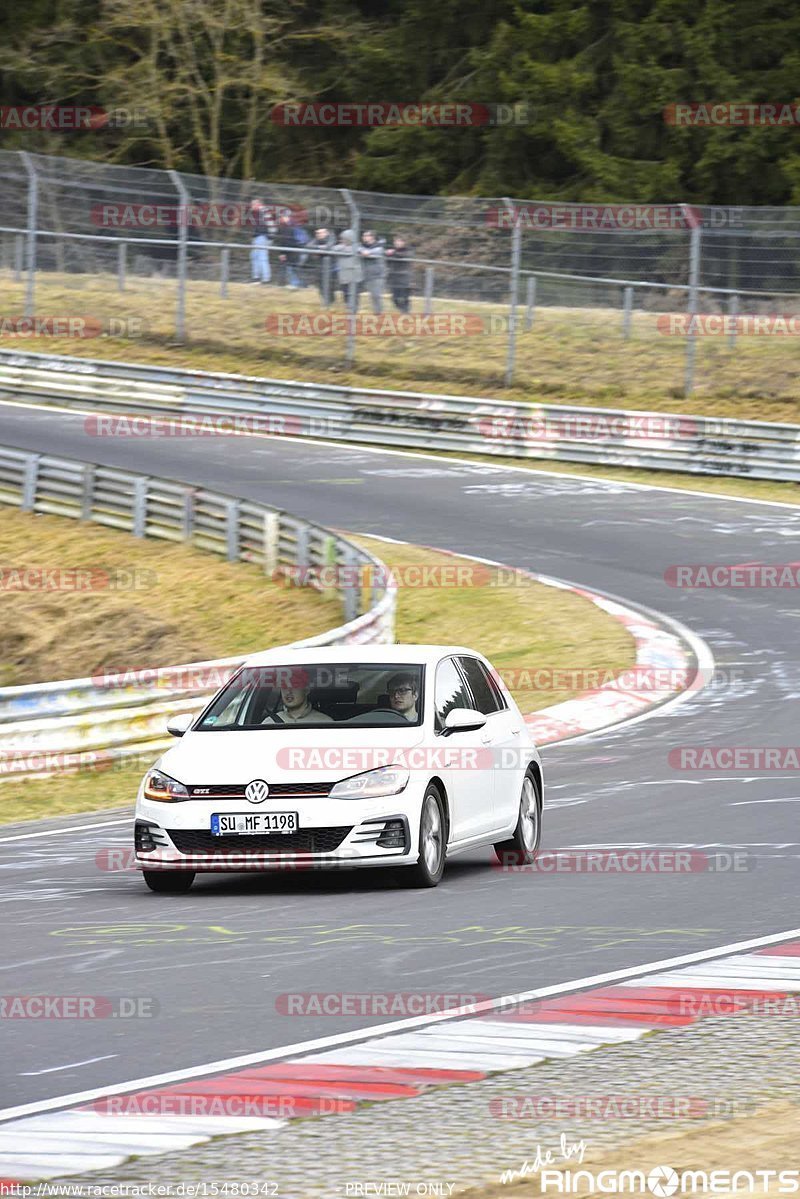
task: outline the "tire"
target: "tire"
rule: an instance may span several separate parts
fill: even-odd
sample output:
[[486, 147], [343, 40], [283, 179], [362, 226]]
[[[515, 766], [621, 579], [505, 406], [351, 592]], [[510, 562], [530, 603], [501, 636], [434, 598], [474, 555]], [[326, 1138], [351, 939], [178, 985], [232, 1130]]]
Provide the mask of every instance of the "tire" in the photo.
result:
[[493, 845], [496, 854], [502, 866], [518, 866], [531, 865], [535, 860], [538, 853], [541, 837], [542, 802], [535, 776], [530, 772], [525, 775], [521, 791], [518, 821], [511, 839]]
[[419, 859], [416, 864], [403, 870], [404, 880], [409, 886], [423, 888], [437, 886], [443, 875], [446, 858], [446, 827], [442, 800], [437, 788], [431, 784], [426, 790], [422, 803], [420, 821], [419, 844]]
[[143, 874], [144, 882], [151, 891], [159, 893], [180, 894], [188, 892], [195, 878], [195, 872], [187, 871], [174, 871], [150, 870], [144, 869]]

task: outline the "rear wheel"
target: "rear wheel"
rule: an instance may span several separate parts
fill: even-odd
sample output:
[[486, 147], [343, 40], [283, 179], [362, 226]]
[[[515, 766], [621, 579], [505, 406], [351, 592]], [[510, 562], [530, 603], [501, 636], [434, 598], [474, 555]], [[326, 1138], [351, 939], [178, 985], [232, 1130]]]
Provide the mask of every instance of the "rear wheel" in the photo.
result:
[[149, 889], [155, 892], [162, 893], [179, 894], [188, 892], [195, 878], [195, 872], [189, 871], [176, 871], [150, 870], [144, 869], [143, 874], [144, 880]]
[[419, 861], [412, 867], [406, 868], [403, 872], [409, 884], [416, 887], [435, 887], [441, 880], [444, 870], [446, 855], [446, 829], [442, 799], [436, 787], [432, 783], [426, 791], [422, 804], [419, 837]]
[[511, 838], [493, 846], [501, 865], [514, 866], [533, 864], [537, 855], [541, 838], [541, 798], [536, 780], [532, 774], [528, 773], [523, 780], [517, 825]]

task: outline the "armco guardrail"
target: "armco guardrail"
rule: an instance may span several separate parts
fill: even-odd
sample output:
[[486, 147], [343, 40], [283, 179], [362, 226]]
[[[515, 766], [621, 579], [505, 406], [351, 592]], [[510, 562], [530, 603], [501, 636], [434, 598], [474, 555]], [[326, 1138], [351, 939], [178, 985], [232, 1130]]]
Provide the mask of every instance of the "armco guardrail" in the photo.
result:
[[[260, 431], [404, 447], [677, 471], [689, 473], [800, 481], [800, 425], [569, 406], [529, 405], [507, 401], [432, 394], [374, 390], [192, 371], [0, 350], [0, 397], [69, 406], [104, 414], [131, 414], [186, 421], [176, 432], [191, 432], [191, 416], [208, 417], [210, 430]], [[152, 434], [158, 429], [97, 420], [94, 431], [100, 436]]]
[[[186, 542], [233, 560], [259, 564], [268, 575], [282, 567], [301, 567], [299, 576], [320, 587], [333, 578], [342, 597], [345, 624], [292, 645], [305, 646], [374, 642], [387, 643], [394, 639], [395, 586], [381, 561], [339, 535], [274, 508], [198, 488], [77, 461], [0, 447], [0, 502], [29, 511], [89, 520], [140, 536]], [[248, 655], [214, 661], [125, 674], [99, 672], [96, 677], [0, 689], [0, 777], [52, 772], [74, 765], [87, 765], [131, 752], [155, 750], [165, 743], [165, 716], [177, 709], [198, 710]], [[361, 612], [363, 567], [371, 567], [373, 583], [368, 610]]]

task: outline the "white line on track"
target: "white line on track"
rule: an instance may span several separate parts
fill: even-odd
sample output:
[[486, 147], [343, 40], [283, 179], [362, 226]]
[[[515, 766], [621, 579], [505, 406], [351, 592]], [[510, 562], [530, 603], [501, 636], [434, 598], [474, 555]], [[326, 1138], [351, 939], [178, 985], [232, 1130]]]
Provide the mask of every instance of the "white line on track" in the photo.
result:
[[117, 1057], [117, 1054], [110, 1054], [73, 1063], [69, 1063], [61, 1066], [52, 1067], [41, 1070], [26, 1072], [21, 1072], [20, 1077], [29, 1077], [42, 1075], [50, 1073], [78, 1067]]
[[282, 1060], [322, 1049], [327, 1049], [469, 1016], [484, 1015], [504, 1007], [542, 998], [552, 997], [696, 963], [708, 961], [800, 938], [799, 928], [708, 949], [579, 979], [444, 1011], [373, 1026], [186, 1068], [16, 1106], [0, 1110], [0, 1122], [47, 1111], [63, 1109], [111, 1095], [123, 1094], [234, 1070], [271, 1061]]
[[[575, 479], [594, 483], [603, 482], [634, 490], [649, 491], [654, 490], [709, 499], [721, 499], [725, 501], [763, 505], [797, 511], [799, 504], [737, 496], [725, 493], [707, 492], [656, 484], [645, 484], [595, 475], [586, 476], [570, 472], [562, 472], [493, 462], [486, 465], [495, 470], [509, 472], [523, 472], [528, 475], [538, 474], [563, 480]], [[421, 451], [401, 450], [364, 444], [303, 437], [302, 443], [330, 448], [334, 447], [355, 451], [431, 461], [440, 465], [444, 463], [470, 465], [481, 464], [474, 459], [436, 455]], [[31, 404], [18, 401], [0, 400], [0, 405], [50, 413], [54, 412], [74, 416], [98, 416], [98, 410], [86, 410], [70, 407]], [[225, 436], [245, 436], [280, 442], [291, 440], [296, 443], [298, 438], [258, 432], [240, 432], [235, 430]], [[134, 413], [120, 413], [129, 416], [139, 415]], [[164, 416], [162, 420], [166, 423], [171, 418]]]
[[131, 816], [108, 821], [89, 824], [75, 825], [57, 829], [26, 833], [4, 838], [0, 837], [0, 845], [21, 840], [59, 835], [65, 833], [71, 833], [122, 824], [129, 824], [133, 818], [133, 813]]

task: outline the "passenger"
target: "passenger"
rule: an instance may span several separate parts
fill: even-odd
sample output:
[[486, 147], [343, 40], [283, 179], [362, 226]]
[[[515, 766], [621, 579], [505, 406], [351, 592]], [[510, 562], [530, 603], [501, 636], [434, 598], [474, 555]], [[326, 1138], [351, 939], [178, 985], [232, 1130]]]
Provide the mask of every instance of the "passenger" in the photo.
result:
[[418, 692], [418, 682], [411, 672], [394, 674], [389, 680], [387, 686], [390, 709], [401, 715], [410, 722], [416, 722], [418, 718], [417, 706]]

